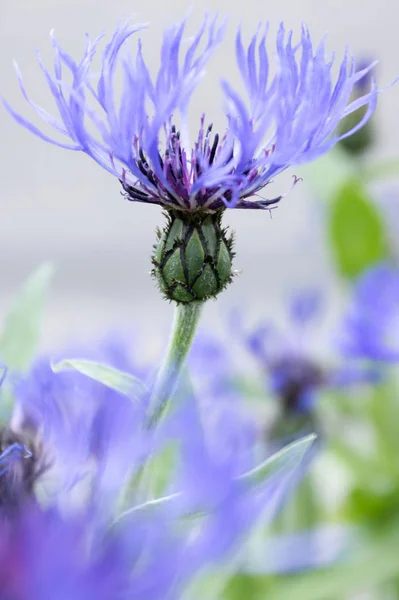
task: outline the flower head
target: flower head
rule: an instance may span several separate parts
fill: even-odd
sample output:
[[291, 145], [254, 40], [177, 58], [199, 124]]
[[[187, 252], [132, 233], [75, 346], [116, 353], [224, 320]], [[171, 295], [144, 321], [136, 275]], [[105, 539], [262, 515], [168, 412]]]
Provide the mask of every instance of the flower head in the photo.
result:
[[239, 315], [235, 315], [233, 326], [245, 342], [248, 349], [257, 360], [266, 375], [267, 388], [279, 401], [282, 425], [287, 426], [291, 418], [296, 428], [299, 421], [306, 427], [315, 425], [312, 420], [315, 402], [320, 392], [326, 389], [339, 389], [343, 387], [375, 381], [376, 373], [372, 370], [361, 368], [353, 362], [349, 364], [330, 364], [328, 357], [320, 358], [320, 352], [315, 353], [315, 325], [320, 322], [322, 311], [322, 298], [320, 293], [314, 290], [305, 290], [292, 297], [288, 313], [288, 327], [277, 327], [269, 321], [259, 325], [249, 332], [245, 332]]
[[[298, 42], [282, 23], [277, 32], [274, 56], [268, 49], [268, 27], [260, 28], [245, 48], [240, 30], [236, 36], [235, 51], [237, 64], [247, 95], [247, 100], [225, 79], [221, 83], [226, 109], [225, 129], [220, 136], [201, 114], [198, 123], [198, 133], [193, 144], [189, 142], [188, 111], [190, 100], [213, 53], [223, 40], [224, 26], [207, 17], [186, 46], [183, 41], [185, 20], [166, 30], [163, 39], [158, 73], [152, 77], [144, 59], [141, 40], [134, 55], [127, 48], [128, 39], [143, 29], [141, 25], [120, 22], [104, 51], [97, 86], [93, 85], [92, 62], [102, 36], [92, 41], [87, 37], [84, 55], [78, 63], [65, 52], [52, 34], [51, 39], [54, 52], [54, 73], [49, 72], [38, 55], [39, 63], [58, 108], [59, 116], [55, 117], [34, 103], [27, 94], [18, 67], [17, 74], [23, 95], [39, 116], [63, 138], [50, 137], [3, 101], [4, 105], [17, 122], [44, 140], [67, 149], [83, 151], [120, 180], [127, 198], [133, 201], [158, 204], [176, 213], [213, 213], [227, 208], [268, 208], [283, 196], [268, 201], [257, 195], [275, 176], [289, 167], [314, 159], [326, 152], [339, 140], [352, 134], [366, 123], [375, 109], [378, 91], [374, 84], [365, 94], [350, 102], [353, 87], [365, 77], [373, 65], [357, 70], [353, 59], [347, 50], [338, 68], [338, 76], [334, 77], [335, 57], [326, 56], [324, 39], [315, 47], [307, 28], [303, 25]], [[368, 107], [359, 123], [341, 136], [336, 132], [339, 121], [361, 107]], [[122, 71], [123, 89], [120, 99], [116, 99], [115, 75], [118, 66]], [[72, 76], [72, 83], [68, 83], [64, 70]]]
[[[259, 194], [274, 177], [288, 168], [314, 159], [326, 152], [337, 142], [356, 132], [367, 122], [375, 109], [378, 92], [375, 86], [352, 102], [352, 88], [372, 69], [373, 64], [359, 71], [347, 50], [334, 78], [335, 58], [326, 56], [324, 39], [315, 47], [307, 28], [303, 26], [298, 40], [281, 24], [277, 33], [273, 66], [268, 48], [268, 27], [259, 27], [246, 49], [239, 29], [235, 44], [236, 63], [245, 89], [243, 97], [227, 79], [221, 81], [226, 120], [221, 134], [215, 132], [203, 113], [198, 116], [197, 134], [192, 145], [189, 138], [189, 109], [190, 101], [216, 48], [222, 43], [225, 27], [207, 16], [188, 44], [184, 43], [185, 20], [166, 30], [161, 47], [160, 67], [154, 78], [145, 63], [141, 39], [134, 54], [128, 49], [128, 40], [144, 26], [120, 22], [103, 52], [97, 85], [93, 84], [92, 63], [102, 36], [92, 41], [87, 37], [83, 58], [77, 63], [51, 34], [54, 56], [54, 73], [48, 71], [38, 54], [38, 60], [58, 109], [59, 116], [55, 117], [33, 102], [27, 94], [20, 71], [16, 68], [22, 94], [39, 116], [63, 138], [50, 137], [3, 101], [5, 107], [18, 123], [46, 141], [67, 149], [84, 152], [121, 181], [124, 196], [131, 201], [161, 205], [168, 213], [167, 225], [159, 234], [153, 257], [153, 273], [165, 298], [179, 303], [204, 302], [220, 293], [232, 280], [233, 240], [221, 225], [222, 212], [227, 208], [271, 209], [283, 196], [267, 199]], [[363, 106], [365, 112], [360, 121], [340, 135], [338, 128], [340, 121]], [[123, 86], [120, 98], [116, 100], [117, 72], [121, 75]]]

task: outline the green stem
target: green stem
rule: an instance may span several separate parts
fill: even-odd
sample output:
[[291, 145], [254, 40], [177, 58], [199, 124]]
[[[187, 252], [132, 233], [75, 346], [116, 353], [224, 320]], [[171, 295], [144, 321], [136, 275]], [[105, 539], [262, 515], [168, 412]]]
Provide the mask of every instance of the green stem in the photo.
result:
[[150, 401], [148, 426], [152, 427], [159, 421], [175, 388], [181, 371], [195, 335], [196, 328], [200, 318], [203, 302], [191, 302], [186, 304], [177, 304], [175, 308], [174, 319], [170, 338], [164, 361], [158, 373]]

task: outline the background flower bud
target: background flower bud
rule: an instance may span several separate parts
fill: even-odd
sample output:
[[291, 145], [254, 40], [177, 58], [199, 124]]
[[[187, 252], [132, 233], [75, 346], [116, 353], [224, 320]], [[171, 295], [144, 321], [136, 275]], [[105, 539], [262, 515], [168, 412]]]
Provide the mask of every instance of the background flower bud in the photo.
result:
[[[339, 145], [352, 155], [357, 155], [361, 154], [367, 150], [374, 144], [376, 136], [375, 120], [372, 117], [364, 126], [353, 134], [340, 140]], [[375, 72], [374, 68], [364, 75], [354, 86], [351, 97], [351, 101], [354, 101], [361, 97], [372, 89], [372, 83]], [[351, 113], [341, 121], [339, 130], [341, 134], [345, 134], [347, 131], [351, 131], [359, 123], [366, 113], [368, 107], [364, 106]], [[363, 59], [359, 61], [357, 71], [363, 71], [371, 61]]]

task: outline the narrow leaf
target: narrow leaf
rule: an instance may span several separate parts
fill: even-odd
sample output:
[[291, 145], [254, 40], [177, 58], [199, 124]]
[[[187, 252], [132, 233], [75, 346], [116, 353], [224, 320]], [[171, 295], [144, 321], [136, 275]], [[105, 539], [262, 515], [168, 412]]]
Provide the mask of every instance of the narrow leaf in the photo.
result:
[[[274, 475], [283, 471], [289, 472], [299, 466], [306, 453], [317, 437], [314, 433], [287, 446], [269, 458], [261, 464], [252, 470], [242, 475], [239, 479], [253, 487], [266, 483], [268, 479]], [[144, 503], [133, 507], [124, 512], [118, 519], [118, 521], [122, 518], [131, 514], [139, 512], [147, 512], [162, 507], [168, 507], [182, 499], [182, 492], [178, 492], [171, 495], [155, 498]], [[194, 519], [204, 515], [201, 507], [197, 507], [195, 511], [186, 515], [185, 518]]]
[[317, 437], [314, 433], [303, 438], [288, 445], [270, 457], [255, 468], [241, 476], [240, 479], [255, 485], [263, 484], [268, 479], [275, 474], [298, 467], [307, 452]]
[[5, 320], [0, 338], [0, 358], [11, 370], [23, 370], [28, 367], [35, 354], [38, 345], [45, 297], [54, 269], [50, 263], [44, 263], [33, 273], [29, 277], [23, 286]]
[[75, 370], [132, 399], [139, 400], [147, 391], [146, 385], [136, 377], [128, 373], [119, 370], [113, 367], [93, 361], [84, 359], [65, 359], [52, 366], [53, 371], [56, 373], [68, 370]]

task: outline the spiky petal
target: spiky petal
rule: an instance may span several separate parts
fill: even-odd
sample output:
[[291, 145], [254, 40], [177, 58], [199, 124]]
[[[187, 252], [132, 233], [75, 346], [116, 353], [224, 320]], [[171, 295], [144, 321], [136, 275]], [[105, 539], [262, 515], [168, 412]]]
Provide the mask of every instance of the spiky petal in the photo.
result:
[[[227, 81], [221, 81], [227, 111], [224, 135], [213, 134], [212, 125], [206, 126], [205, 117], [201, 115], [198, 135], [192, 147], [189, 141], [188, 110], [191, 97], [203, 76], [206, 65], [223, 38], [224, 26], [207, 16], [198, 31], [186, 46], [183, 40], [185, 20], [164, 32], [158, 73], [153, 78], [145, 62], [140, 40], [135, 54], [127, 51], [128, 40], [144, 27], [120, 22], [102, 55], [102, 66], [97, 86], [93, 88], [92, 62], [102, 35], [92, 42], [87, 36], [85, 54], [80, 62], [75, 62], [52, 36], [54, 55], [54, 74], [48, 71], [38, 55], [38, 60], [57, 105], [59, 117], [55, 118], [30, 100], [17, 67], [17, 73], [23, 95], [42, 119], [59, 133], [60, 139], [49, 136], [3, 101], [6, 108], [18, 123], [43, 139], [64, 148], [83, 151], [120, 180], [129, 200], [163, 205], [167, 210], [190, 212], [217, 212], [226, 208], [269, 208], [282, 198], [282, 194], [270, 200], [259, 196], [259, 192], [278, 174], [288, 168], [314, 159], [331, 149], [339, 140], [354, 133], [366, 123], [375, 109], [378, 92], [373, 82], [371, 89], [351, 102], [352, 88], [373, 68], [372, 64], [358, 71], [348, 50], [338, 68], [338, 77], [334, 77], [335, 58], [326, 57], [324, 38], [315, 48], [307, 27], [302, 27], [299, 42], [293, 42], [293, 34], [281, 24], [277, 33], [274, 72], [272, 77], [267, 43], [268, 28], [258, 30], [246, 48], [238, 31], [235, 47], [237, 64], [248, 96], [248, 101]], [[340, 121], [361, 107], [366, 107], [363, 118], [353, 128], [341, 135], [336, 131]], [[120, 99], [116, 99], [115, 72], [121, 70], [124, 85]], [[72, 83], [67, 83], [63, 70], [72, 76]]]

